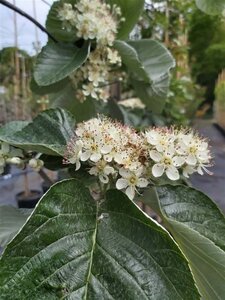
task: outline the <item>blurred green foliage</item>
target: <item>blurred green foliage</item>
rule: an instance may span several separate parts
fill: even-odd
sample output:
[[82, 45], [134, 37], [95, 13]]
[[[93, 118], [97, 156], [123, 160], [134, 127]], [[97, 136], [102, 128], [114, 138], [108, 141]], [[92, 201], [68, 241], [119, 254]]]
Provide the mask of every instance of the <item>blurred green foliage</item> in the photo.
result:
[[216, 80], [219, 74], [225, 66], [225, 25], [222, 17], [217, 16], [213, 16], [207, 15], [200, 11], [196, 9], [193, 12], [190, 24], [189, 36], [190, 48], [189, 52], [191, 71], [193, 76], [198, 84], [202, 85], [206, 88], [206, 92], [205, 97], [207, 102], [212, 102], [214, 98], [214, 92]]

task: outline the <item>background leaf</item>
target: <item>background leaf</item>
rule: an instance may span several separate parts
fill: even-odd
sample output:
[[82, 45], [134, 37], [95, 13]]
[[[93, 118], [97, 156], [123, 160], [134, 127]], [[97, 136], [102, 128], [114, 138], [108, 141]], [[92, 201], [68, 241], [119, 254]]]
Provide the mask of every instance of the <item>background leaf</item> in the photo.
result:
[[175, 62], [171, 54], [163, 45], [156, 41], [149, 39], [143, 39], [145, 40], [129, 41], [115, 41], [115, 47], [119, 52], [125, 65], [132, 76], [132, 83], [137, 94], [150, 110], [156, 113], [160, 113], [162, 111], [166, 98], [169, 85], [169, 70], [175, 66]]
[[129, 34], [132, 30], [136, 24], [143, 10], [144, 4], [144, 0], [107, 0], [107, 1], [111, 6], [115, 4], [121, 8], [122, 16], [123, 17], [125, 18], [125, 22], [121, 22], [121, 23], [118, 30], [117, 38], [120, 39], [124, 39], [128, 38]]
[[39, 55], [38, 55], [34, 71], [34, 78], [37, 84], [41, 86], [47, 86], [63, 79], [81, 66], [86, 60], [89, 54], [90, 45], [86, 42], [81, 49], [71, 44], [63, 44], [49, 43], [44, 47], [43, 47]]
[[165, 230], [159, 226], [145, 215], [120, 191], [109, 191], [104, 202], [100, 205], [95, 202], [90, 195], [88, 190], [78, 180], [68, 180], [57, 184], [50, 189], [38, 204], [31, 217], [21, 231], [7, 247], [0, 261], [0, 292], [2, 300], [9, 299], [19, 300], [28, 298], [37, 299], [106, 299], [157, 299], [192, 300], [199, 299], [189, 268], [181, 252]]
[[68, 141], [73, 135], [75, 125], [75, 121], [72, 115], [68, 112], [62, 109], [58, 108], [59, 109], [51, 109], [43, 112], [38, 115], [32, 122], [25, 126], [24, 127], [22, 123], [16, 132], [15, 122], [10, 123], [0, 128], [0, 140], [21, 148], [27, 150], [31, 150], [36, 152], [40, 152], [45, 154], [56, 155], [64, 155], [65, 147]]
[[147, 203], [161, 216], [166, 227], [170, 230], [179, 246], [187, 258], [191, 267], [195, 279], [198, 287], [204, 299], [208, 300], [224, 300], [225, 288], [225, 217], [217, 207], [215, 203], [210, 200], [206, 195], [192, 188], [184, 186], [176, 186], [164, 185], [166, 186], [157, 187], [154, 195], [152, 191], [148, 198], [145, 195], [145, 203]]
[[4, 205], [5, 206], [0, 206], [0, 248], [4, 248], [9, 241], [13, 238], [18, 231], [24, 224], [26, 221], [32, 210], [30, 209], [18, 209], [12, 206], [8, 206]]
[[223, 0], [196, 0], [196, 4], [200, 10], [201, 9], [204, 12], [208, 14], [213, 15], [221, 14], [225, 9], [225, 1]]

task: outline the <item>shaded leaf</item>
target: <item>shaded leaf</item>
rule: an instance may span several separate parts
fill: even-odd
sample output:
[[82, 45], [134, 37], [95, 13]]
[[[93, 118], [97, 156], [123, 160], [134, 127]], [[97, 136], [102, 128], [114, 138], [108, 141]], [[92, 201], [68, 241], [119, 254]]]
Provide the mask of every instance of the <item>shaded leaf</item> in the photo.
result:
[[132, 300], [143, 299], [158, 299], [191, 300], [200, 299], [186, 261], [176, 245], [164, 229], [143, 214], [122, 192], [113, 190], [108, 192], [105, 201], [100, 204], [93, 200], [86, 188], [78, 180], [68, 180], [57, 184], [50, 189], [38, 204], [31, 217], [16, 238], [8, 245], [0, 262], [0, 292], [2, 300], [9, 299], [19, 300], [24, 299], [92, 299], [128, 299]]
[[94, 102], [94, 100], [89, 97], [82, 103], [78, 100], [76, 98], [76, 92], [72, 85], [70, 81], [69, 81], [67, 85], [62, 89], [56, 93], [53, 93], [49, 95], [49, 99], [51, 106], [51, 107], [55, 108], [60, 107], [64, 108], [69, 111], [73, 114], [77, 122], [79, 122], [87, 120], [95, 116], [96, 114], [96, 110]]
[[123, 17], [125, 18], [125, 22], [121, 22], [118, 31], [117, 38], [120, 39], [124, 39], [128, 38], [129, 34], [132, 30], [137, 22], [143, 10], [144, 4], [144, 0], [107, 0], [107, 1], [111, 6], [114, 4], [121, 8], [122, 16]]
[[12, 206], [8, 206], [4, 205], [5, 206], [0, 206], [0, 248], [4, 248], [9, 241], [15, 236], [18, 231], [24, 224], [32, 211], [31, 209], [18, 209]]
[[222, 14], [225, 9], [225, 1], [223, 0], [196, 0], [196, 4], [200, 10], [201, 9], [204, 12], [208, 14], [213, 15]]
[[41, 96], [53, 93], [57, 93], [64, 89], [67, 85], [69, 80], [69, 78], [65, 78], [62, 80], [56, 83], [46, 86], [38, 86], [35, 80], [32, 78], [30, 83], [30, 87], [33, 93], [38, 94], [36, 95], [41, 95]]
[[160, 113], [164, 107], [169, 85], [169, 70], [175, 66], [175, 62], [171, 54], [163, 45], [156, 41], [149, 39], [143, 39], [145, 40], [129, 41], [126, 42], [122, 41], [115, 41], [115, 47], [119, 52], [125, 65], [132, 76], [132, 83], [137, 94], [150, 110], [156, 113]]
[[217, 300], [224, 300], [225, 288], [225, 217], [211, 200], [201, 192], [186, 186], [176, 186], [164, 185], [166, 186], [157, 187], [154, 194], [149, 195], [149, 198], [145, 197], [145, 203], [149, 204], [162, 218], [165, 225], [170, 230], [179, 246], [187, 258], [191, 267], [195, 279], [198, 287], [204, 299]]
[[169, 85], [169, 77], [166, 73], [165, 76], [163, 76], [156, 81], [154, 82], [150, 85], [142, 81], [137, 81], [139, 80], [132, 79], [132, 84], [137, 94], [150, 111], [154, 113], [161, 113], [164, 107], [167, 94]]
[[62, 109], [58, 108], [59, 109], [52, 109], [45, 111], [41, 113], [30, 123], [24, 127], [18, 128], [18, 132], [14, 126], [14, 122], [8, 124], [0, 128], [0, 140], [21, 148], [27, 150], [31, 150], [36, 152], [40, 152], [45, 154], [56, 155], [63, 155], [67, 142], [73, 134], [75, 123], [73, 116], [68, 112]]
[[37, 58], [36, 64], [34, 70], [34, 78], [36, 82], [39, 86], [47, 86], [59, 81], [65, 78], [70, 74], [81, 66], [86, 60], [89, 54], [90, 45], [86, 42], [81, 49], [71, 44], [61, 44], [49, 43], [44, 47], [43, 47], [40, 53]]

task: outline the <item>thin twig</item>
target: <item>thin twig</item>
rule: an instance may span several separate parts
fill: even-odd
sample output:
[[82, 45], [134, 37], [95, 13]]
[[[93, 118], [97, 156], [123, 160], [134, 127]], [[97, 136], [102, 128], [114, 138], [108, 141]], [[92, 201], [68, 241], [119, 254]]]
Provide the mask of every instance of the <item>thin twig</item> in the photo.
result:
[[16, 12], [29, 20], [34, 24], [41, 30], [47, 34], [49, 38], [53, 40], [56, 44], [58, 42], [45, 28], [45, 27], [41, 25], [41, 24], [28, 14], [14, 5], [5, 0], [0, 0], [0, 4], [1, 4]]
[[41, 176], [45, 183], [49, 185], [50, 187], [53, 183], [53, 182], [43, 170], [44, 169], [40, 169], [39, 171], [39, 175]]

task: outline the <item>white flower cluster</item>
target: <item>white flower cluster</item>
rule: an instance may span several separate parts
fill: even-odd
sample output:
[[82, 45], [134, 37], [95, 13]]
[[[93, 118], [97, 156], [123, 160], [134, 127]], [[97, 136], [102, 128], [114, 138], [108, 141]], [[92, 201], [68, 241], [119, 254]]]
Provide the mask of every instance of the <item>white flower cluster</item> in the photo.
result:
[[98, 117], [79, 124], [75, 132], [75, 135], [68, 144], [65, 156], [64, 163], [76, 165], [76, 171], [80, 168], [82, 163], [86, 164], [89, 169], [89, 174], [97, 176], [102, 183], [108, 186], [114, 184], [118, 190], [124, 190], [129, 198], [133, 199], [139, 188], [145, 188], [154, 178], [162, 176], [165, 173], [170, 180], [179, 180], [181, 170], [186, 177], [195, 172], [202, 174], [202, 169], [208, 172], [205, 167], [209, 166], [211, 158], [207, 142], [201, 139], [190, 131], [170, 129], [154, 129], [149, 130], [144, 133], [138, 133], [133, 129], [104, 117]]
[[[101, 47], [97, 46], [95, 50], [91, 53], [86, 62], [82, 65], [80, 69], [74, 72], [70, 77], [72, 79], [73, 85], [77, 89], [77, 99], [81, 102], [85, 101], [86, 97], [90, 96], [96, 100], [100, 100], [107, 101], [109, 97], [109, 92], [105, 87], [110, 80], [110, 72], [112, 66], [121, 66], [121, 59], [118, 54], [117, 50], [113, 49], [109, 47]], [[78, 89], [81, 87], [83, 89]]]
[[196, 134], [195, 135], [193, 131], [184, 129], [178, 130], [171, 128], [169, 129], [165, 128], [159, 129], [155, 128], [146, 132], [145, 135], [147, 142], [149, 146], [149, 153], [150, 157], [154, 162], [152, 169], [152, 173], [154, 177], [161, 177], [165, 171], [167, 177], [171, 180], [178, 180], [180, 177], [180, 170], [182, 171], [183, 175], [188, 178], [190, 174], [197, 172], [203, 176], [203, 170], [209, 174], [212, 174], [205, 168], [210, 166], [211, 156], [209, 148], [207, 141], [201, 138]]
[[120, 8], [115, 5], [111, 6], [100, 0], [79, 0], [74, 6], [68, 3], [64, 3], [62, 8], [58, 12], [59, 19], [63, 21], [63, 24], [66, 30], [70, 31], [74, 29], [77, 37], [83, 38], [85, 40], [94, 40], [96, 44], [95, 48], [91, 53], [89, 57], [82, 67], [70, 76], [75, 88], [81, 88], [77, 93], [77, 98], [82, 102], [89, 96], [98, 100], [100, 99], [106, 101], [109, 96], [107, 91], [101, 87], [106, 85], [110, 78], [110, 71], [113, 66], [121, 66], [121, 58], [116, 50], [112, 48], [116, 35], [119, 22], [123, 21]]

